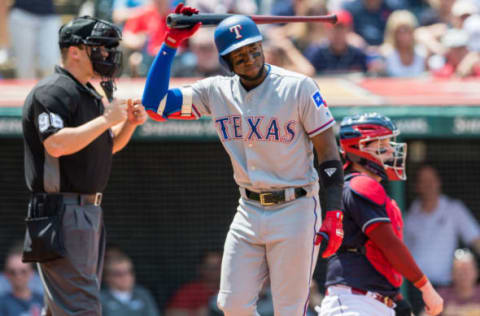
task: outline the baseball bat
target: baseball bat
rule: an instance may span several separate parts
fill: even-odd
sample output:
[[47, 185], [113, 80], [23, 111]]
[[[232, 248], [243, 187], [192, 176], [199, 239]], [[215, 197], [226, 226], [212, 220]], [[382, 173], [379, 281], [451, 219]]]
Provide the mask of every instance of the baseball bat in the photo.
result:
[[[234, 14], [225, 14], [203, 13], [200, 14], [195, 14], [190, 16], [179, 14], [168, 14], [166, 21], [169, 28], [187, 28], [192, 26], [201, 21], [203, 26], [217, 25], [224, 19]], [[330, 15], [316, 16], [281, 16], [259, 15], [254, 15], [248, 16], [257, 24], [287, 23], [296, 22], [319, 22], [335, 24], [337, 21], [337, 17], [334, 13]]]

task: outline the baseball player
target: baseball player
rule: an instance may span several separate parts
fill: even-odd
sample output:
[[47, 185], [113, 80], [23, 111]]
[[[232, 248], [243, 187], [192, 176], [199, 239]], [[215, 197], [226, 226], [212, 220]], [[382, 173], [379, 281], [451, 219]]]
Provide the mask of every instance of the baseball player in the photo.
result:
[[368, 316], [411, 315], [408, 304], [402, 300], [399, 291], [404, 276], [422, 291], [427, 313], [431, 315], [438, 315], [443, 310], [443, 300], [434, 289], [427, 278], [418, 267], [402, 240], [402, 230], [403, 224], [401, 212], [394, 200], [388, 197], [380, 182], [384, 180], [406, 180], [404, 164], [406, 156], [406, 143], [394, 143], [399, 131], [390, 119], [379, 114], [373, 113], [347, 117], [342, 121], [340, 129], [340, 143], [346, 163], [344, 166], [346, 175], [343, 192], [344, 220], [344, 240], [338, 252], [328, 260], [326, 283], [327, 291], [320, 310], [320, 316], [348, 315], [353, 316]]
[[[235, 15], [224, 20], [217, 26], [214, 36], [221, 63], [233, 74], [229, 77], [221, 76], [207, 78], [185, 87], [168, 90], [170, 67], [177, 48], [182, 41], [195, 33], [200, 23], [189, 29], [171, 29], [149, 72], [143, 97], [147, 112], [155, 119], [195, 119], [205, 115], [211, 116], [220, 139], [232, 162], [235, 180], [240, 190], [239, 204], [225, 241], [218, 304], [226, 316], [256, 315], [256, 301], [263, 282], [269, 276], [271, 283], [275, 314], [279, 316], [304, 315], [307, 305], [309, 285], [319, 251], [315, 244], [327, 240], [327, 246], [322, 256], [327, 257], [335, 252], [342, 240], [342, 213], [340, 209], [343, 172], [332, 127], [335, 122], [314, 81], [304, 76], [265, 63], [261, 44], [262, 36], [254, 22], [246, 16]], [[314, 147], [318, 155], [320, 180], [326, 193], [326, 216], [322, 226], [318, 194], [319, 176], [313, 165]], [[175, 12], [188, 15], [198, 13], [196, 9], [179, 5]]]

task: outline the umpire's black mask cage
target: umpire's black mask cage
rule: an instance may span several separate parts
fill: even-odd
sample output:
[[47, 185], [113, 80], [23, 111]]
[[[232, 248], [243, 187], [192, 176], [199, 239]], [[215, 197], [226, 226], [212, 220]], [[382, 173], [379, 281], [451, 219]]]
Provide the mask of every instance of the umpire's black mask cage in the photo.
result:
[[104, 79], [110, 79], [120, 73], [122, 61], [122, 54], [118, 47], [122, 37], [121, 30], [115, 25], [107, 21], [88, 16], [83, 16], [74, 19], [60, 28], [59, 35], [59, 44], [61, 48], [72, 46], [84, 45], [91, 47], [89, 55], [94, 71]]

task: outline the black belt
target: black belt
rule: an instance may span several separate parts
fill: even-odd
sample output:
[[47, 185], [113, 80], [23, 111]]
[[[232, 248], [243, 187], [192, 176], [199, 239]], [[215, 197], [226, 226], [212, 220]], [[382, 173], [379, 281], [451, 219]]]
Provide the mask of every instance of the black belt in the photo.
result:
[[[281, 203], [286, 202], [285, 190], [280, 191], [264, 192], [259, 193], [255, 192], [245, 189], [246, 197], [249, 199], [254, 200], [260, 202], [261, 205], [265, 206], [269, 206]], [[308, 193], [304, 188], [294, 188], [294, 199], [304, 196]]]
[[102, 201], [103, 195], [102, 193], [86, 194], [67, 193], [63, 193], [63, 199], [65, 204], [77, 204], [81, 206], [84, 205], [91, 205], [100, 206]]
[[366, 254], [366, 250], [364, 246], [363, 246], [359, 248], [347, 247], [341, 246], [337, 251], [336, 253], [339, 254], [339, 253], [343, 253], [347, 252], [360, 254], [364, 255]]
[[63, 196], [63, 204], [73, 204], [82, 206], [85, 205], [91, 205], [100, 206], [102, 201], [103, 195], [102, 193], [87, 194], [71, 193], [33, 193], [34, 198], [42, 198], [44, 199], [49, 196]]

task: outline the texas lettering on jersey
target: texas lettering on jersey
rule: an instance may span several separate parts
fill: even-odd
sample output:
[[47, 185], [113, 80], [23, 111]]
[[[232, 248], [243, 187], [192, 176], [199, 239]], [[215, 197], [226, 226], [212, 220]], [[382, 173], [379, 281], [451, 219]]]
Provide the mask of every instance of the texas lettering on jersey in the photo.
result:
[[289, 143], [295, 138], [297, 122], [293, 120], [285, 122], [283, 122], [279, 119], [274, 117], [270, 118], [266, 118], [263, 116], [251, 116], [243, 117], [240, 115], [231, 115], [227, 116], [215, 118], [215, 125], [219, 134], [223, 141], [239, 140], [250, 141], [267, 141]]

